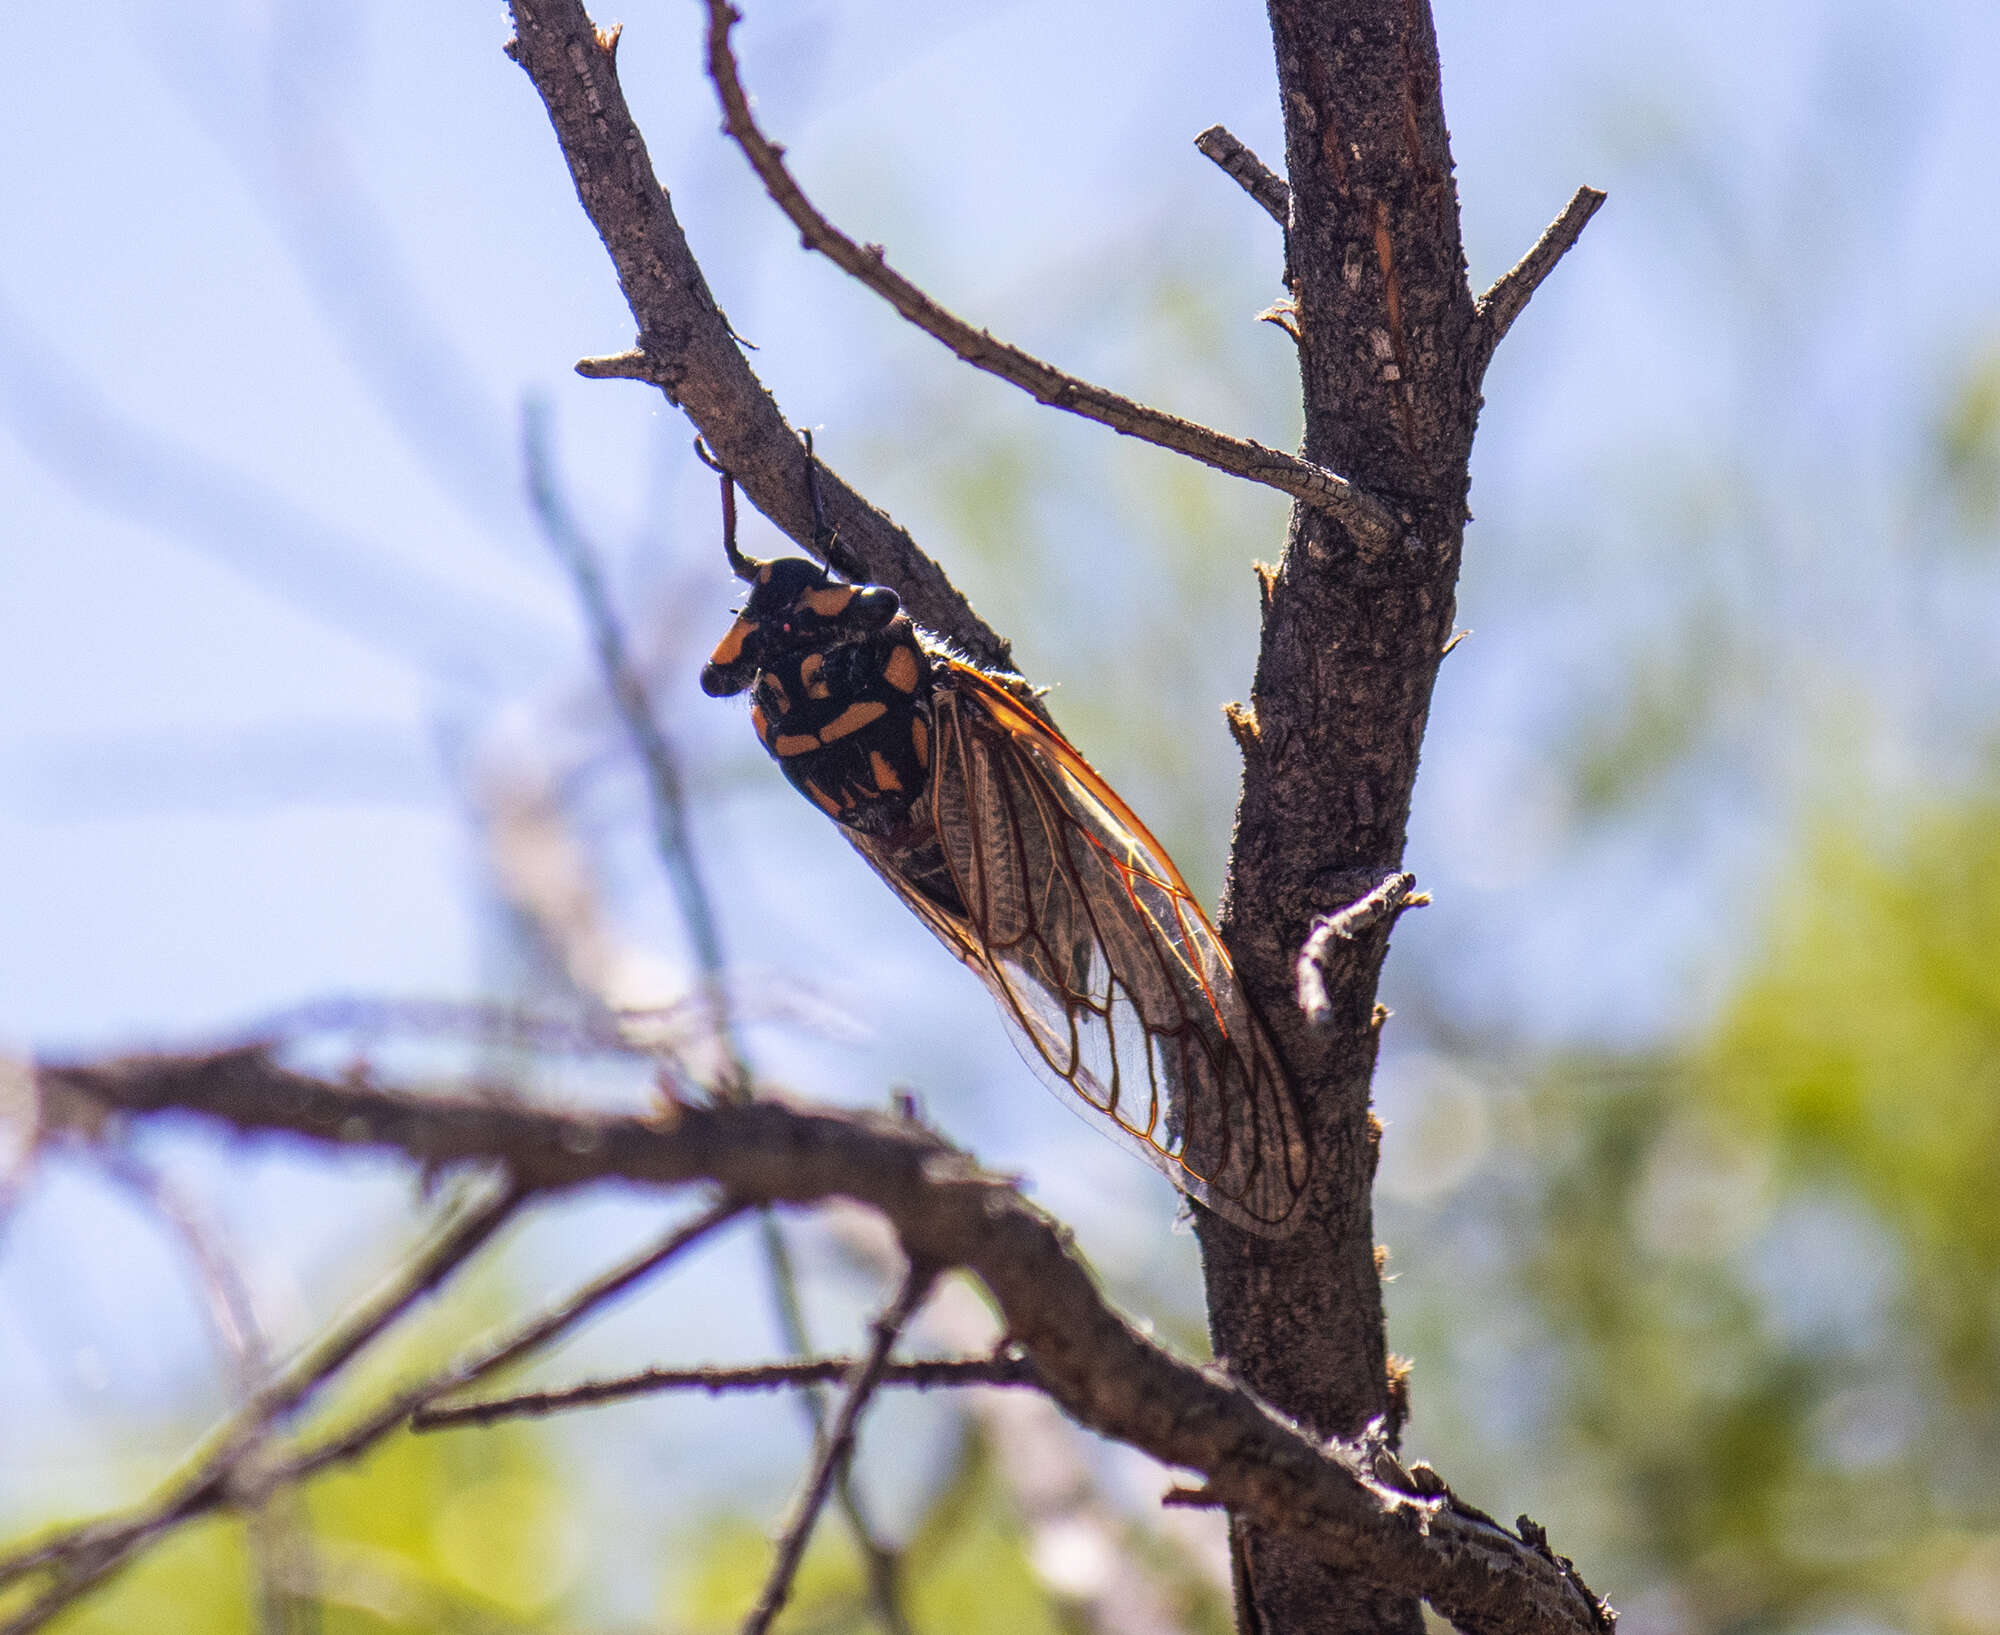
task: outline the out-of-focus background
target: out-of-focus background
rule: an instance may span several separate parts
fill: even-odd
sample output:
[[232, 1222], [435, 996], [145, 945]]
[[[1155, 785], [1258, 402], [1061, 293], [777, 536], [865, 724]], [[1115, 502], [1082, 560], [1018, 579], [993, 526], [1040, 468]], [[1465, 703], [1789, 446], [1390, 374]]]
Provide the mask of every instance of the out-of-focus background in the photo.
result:
[[[1379, 1233], [1392, 1252], [1391, 1346], [1414, 1362], [1410, 1449], [1495, 1513], [1535, 1515], [1640, 1634], [2000, 1632], [2000, 284], [2000, 12], [1979, 0], [1633, 7], [1440, 1], [1438, 20], [1472, 282], [1485, 288], [1585, 180], [1611, 199], [1505, 344], [1486, 386], [1460, 622], [1433, 708], [1409, 857], [1436, 904], [1403, 921], [1388, 970]], [[1073, 1224], [1115, 1298], [1190, 1351], [1202, 1346], [1197, 1260], [1167, 1187], [1048, 1098], [1007, 1047], [989, 1003], [764, 760], [738, 707], [704, 699], [694, 674], [735, 603], [689, 429], [649, 388], [576, 379], [572, 360], [628, 346], [631, 325], [494, 5], [116, 0], [87, 18], [35, 7], [12, 19], [0, 87], [0, 1037], [47, 1053], [214, 1039], [314, 1000], [684, 1003], [690, 947], [651, 847], [642, 780], [603, 701], [570, 593], [523, 498], [523, 406], [542, 403], [563, 494], [595, 546], [691, 788], [691, 822], [757, 1068], [807, 1096], [878, 1104], [894, 1089]], [[1282, 158], [1266, 31], [1257, 6], [764, 0], [737, 34], [766, 121], [824, 207], [963, 313], [1095, 380], [1280, 446], [1297, 436], [1291, 343], [1255, 316], [1278, 294], [1278, 232], [1189, 142], [1213, 121]], [[1246, 694], [1256, 635], [1253, 562], [1280, 549], [1281, 500], [1038, 408], [954, 361], [798, 245], [718, 131], [693, 4], [635, 0], [621, 9], [623, 82], [699, 257], [762, 375], [836, 468], [912, 528], [1047, 685], [1061, 721], [1214, 898], [1238, 779], [1219, 704]], [[427, 1207], [399, 1168], [166, 1129], [135, 1142], [125, 1171], [54, 1156], [14, 1188], [0, 1232], [0, 1526], [9, 1536], [137, 1500], [236, 1389], [163, 1190], [230, 1246], [272, 1347], [294, 1345], [395, 1263]], [[525, 1429], [410, 1438], [307, 1491], [304, 1532], [326, 1631], [728, 1629], [748, 1603], [806, 1437], [795, 1403], [654, 1399]], [[926, 1630], [1223, 1628], [1214, 1520], [1157, 1510], [1164, 1474], [1001, 1401], [903, 1398], [876, 1408], [860, 1473]], [[771, 1354], [779, 1343], [752, 1232], [740, 1231], [536, 1366], [538, 1380]], [[617, 1258], [671, 1213], [629, 1195], [544, 1209], [366, 1377], [392, 1378]], [[163, 1548], [59, 1628], [209, 1632], [253, 1627], [242, 1529], [217, 1521]], [[815, 1339], [852, 1345], [883, 1268], [865, 1222], [792, 1223]], [[790, 1628], [863, 1628], [859, 1568], [829, 1523]], [[632, 1077], [573, 1060], [541, 1068], [546, 1094], [633, 1098]], [[364, 1005], [328, 1048], [424, 1052]], [[986, 1318], [962, 1293], [918, 1344], [982, 1344]]]

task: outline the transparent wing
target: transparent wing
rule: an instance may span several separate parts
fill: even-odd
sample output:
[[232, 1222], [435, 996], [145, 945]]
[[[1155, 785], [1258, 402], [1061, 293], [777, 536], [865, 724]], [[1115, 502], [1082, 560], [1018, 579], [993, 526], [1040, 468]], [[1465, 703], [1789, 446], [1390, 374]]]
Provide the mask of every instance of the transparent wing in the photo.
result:
[[984, 979], [1044, 1076], [1093, 1107], [1130, 1146], [1204, 1204], [1248, 1230], [1279, 1237], [1296, 1228], [1310, 1169], [1309, 1149], [1276, 1050], [1237, 984], [1226, 949], [1162, 847], [1074, 748], [992, 679], [963, 665], [939, 661], [930, 803], [939, 840], [967, 914], [962, 920], [897, 879], [893, 863], [855, 836], [858, 847], [947, 946]]

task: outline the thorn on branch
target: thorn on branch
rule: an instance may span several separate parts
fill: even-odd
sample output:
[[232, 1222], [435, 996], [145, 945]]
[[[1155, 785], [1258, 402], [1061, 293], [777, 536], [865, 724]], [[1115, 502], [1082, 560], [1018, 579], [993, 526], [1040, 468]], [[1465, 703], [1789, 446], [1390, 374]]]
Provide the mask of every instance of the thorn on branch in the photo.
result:
[[635, 349], [617, 354], [582, 358], [574, 366], [575, 373], [586, 378], [597, 379], [628, 379], [657, 384], [660, 370], [645, 351]]
[[1414, 894], [1415, 875], [1394, 872], [1384, 875], [1370, 891], [1342, 909], [1317, 919], [1299, 954], [1296, 965], [1298, 1003], [1313, 1027], [1326, 1027], [1333, 1021], [1333, 1008], [1326, 986], [1325, 969], [1335, 942], [1352, 942], [1381, 922], [1399, 915], [1404, 909], [1429, 903], [1428, 894]]

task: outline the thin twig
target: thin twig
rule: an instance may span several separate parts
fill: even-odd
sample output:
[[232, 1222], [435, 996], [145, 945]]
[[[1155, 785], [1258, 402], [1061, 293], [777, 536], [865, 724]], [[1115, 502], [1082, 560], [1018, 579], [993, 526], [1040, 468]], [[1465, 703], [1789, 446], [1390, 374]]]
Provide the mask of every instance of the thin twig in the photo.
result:
[[[834, 1475], [836, 1503], [863, 1559], [874, 1611], [890, 1635], [912, 1635], [899, 1590], [899, 1561], [897, 1552], [881, 1540], [850, 1466], [843, 1463]], [[761, 1212], [760, 1229], [781, 1338], [794, 1359], [809, 1359], [813, 1349], [804, 1314], [795, 1268], [781, 1225], [769, 1208]], [[811, 1431], [813, 1447], [823, 1446], [828, 1434], [826, 1401], [819, 1387], [807, 1387], [800, 1399]]]
[[223, 1247], [214, 1223], [150, 1163], [126, 1148], [106, 1147], [97, 1152], [101, 1172], [138, 1196], [184, 1248], [195, 1272], [204, 1311], [234, 1374], [239, 1393], [247, 1396], [260, 1381], [268, 1362], [265, 1339], [246, 1285], [233, 1256]]
[[1577, 240], [1587, 223], [1606, 199], [1606, 192], [1583, 185], [1523, 258], [1513, 268], [1499, 278], [1476, 305], [1480, 326], [1476, 361], [1481, 374], [1504, 335], [1525, 308], [1538, 287]]
[[794, 1577], [818, 1518], [840, 1473], [851, 1461], [860, 1416], [880, 1383], [891, 1350], [902, 1330], [932, 1288], [937, 1272], [925, 1262], [912, 1261], [894, 1298], [874, 1322], [869, 1352], [850, 1371], [831, 1427], [818, 1446], [812, 1468], [780, 1536], [773, 1563], [759, 1599], [742, 1626], [743, 1635], [764, 1635], [789, 1597]]
[[1311, 1025], [1322, 1028], [1333, 1021], [1333, 1011], [1325, 980], [1325, 967], [1335, 941], [1351, 942], [1384, 919], [1398, 914], [1404, 909], [1430, 902], [1425, 894], [1414, 895], [1415, 875], [1393, 872], [1386, 875], [1364, 895], [1336, 912], [1318, 917], [1296, 960], [1297, 1000]]
[[[101, 1172], [134, 1192], [180, 1242], [193, 1266], [203, 1308], [231, 1370], [237, 1401], [248, 1403], [270, 1368], [268, 1342], [247, 1285], [215, 1222], [154, 1166], [127, 1148], [113, 1146], [99, 1150]], [[260, 1635], [282, 1635], [311, 1623], [314, 1569], [304, 1518], [292, 1495], [267, 1490], [246, 1516], [246, 1534], [257, 1586], [256, 1618]], [[246, 1461], [255, 1457], [255, 1449], [246, 1452]]]
[[630, 661], [627, 645], [592, 550], [557, 487], [549, 453], [545, 407], [531, 400], [523, 411], [523, 453], [531, 504], [544, 537], [567, 569], [589, 631], [605, 685], [646, 774], [654, 841], [700, 969], [716, 1033], [738, 1086], [747, 1084], [747, 1075], [726, 1007], [724, 983], [726, 968], [718, 921], [690, 835], [684, 784], [676, 752], [656, 719], [644, 685]]
[[55, 1583], [0, 1627], [0, 1635], [29, 1635], [167, 1531], [198, 1513], [240, 1500], [246, 1480], [253, 1494], [263, 1483], [248, 1465], [274, 1425], [296, 1413], [345, 1363], [411, 1309], [492, 1237], [530, 1195], [532, 1188], [512, 1180], [497, 1193], [465, 1211], [326, 1334], [272, 1376], [211, 1439], [211, 1447], [149, 1503], [121, 1518], [102, 1520], [66, 1530], [0, 1559], [0, 1585], [45, 1566], [56, 1569]]
[[[610, 1379], [583, 1382], [569, 1387], [420, 1409], [410, 1417], [411, 1430], [423, 1432], [518, 1417], [535, 1417], [675, 1390], [699, 1390], [709, 1394], [832, 1385], [846, 1378], [858, 1364], [856, 1358], [834, 1357], [779, 1363], [675, 1369], [649, 1369]], [[1039, 1382], [1031, 1363], [1019, 1355], [1003, 1353], [982, 1357], [926, 1359], [889, 1363], [883, 1371], [879, 1386], [919, 1389], [1034, 1386]]]
[[726, 130], [736, 140], [776, 204], [797, 227], [806, 246], [820, 252], [965, 361], [1021, 388], [1040, 401], [1221, 470], [1274, 488], [1331, 515], [1364, 544], [1379, 546], [1397, 536], [1400, 526], [1387, 507], [1342, 476], [1281, 451], [1159, 411], [1077, 378], [959, 319], [888, 265], [880, 245], [860, 245], [838, 229], [811, 203], [783, 163], [782, 152], [755, 124], [728, 37], [740, 15], [729, 0], [709, 0], [708, 67], [723, 109]]
[[1268, 168], [1257, 155], [1223, 126], [1218, 124], [1205, 129], [1194, 140], [1194, 145], [1232, 179], [1282, 227], [1290, 225], [1290, 187], [1286, 181]]

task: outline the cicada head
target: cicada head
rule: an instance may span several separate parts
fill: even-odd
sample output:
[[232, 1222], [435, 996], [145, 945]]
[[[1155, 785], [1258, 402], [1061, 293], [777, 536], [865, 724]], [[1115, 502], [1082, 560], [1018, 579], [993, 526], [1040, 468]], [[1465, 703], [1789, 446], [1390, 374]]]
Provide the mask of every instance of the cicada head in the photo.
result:
[[885, 587], [849, 584], [833, 578], [823, 566], [804, 558], [783, 558], [757, 565], [746, 605], [702, 671], [701, 684], [709, 696], [730, 696], [749, 688], [759, 671], [786, 655], [827, 651], [881, 632], [901, 610], [897, 593]]

